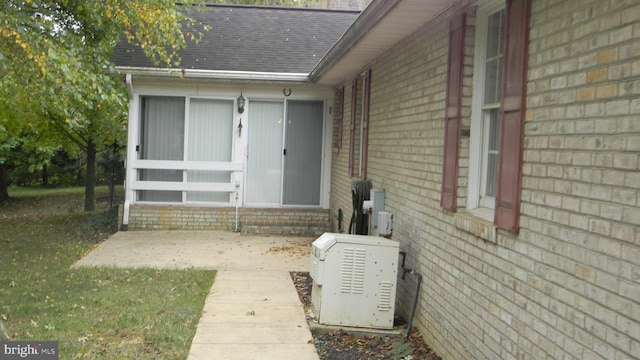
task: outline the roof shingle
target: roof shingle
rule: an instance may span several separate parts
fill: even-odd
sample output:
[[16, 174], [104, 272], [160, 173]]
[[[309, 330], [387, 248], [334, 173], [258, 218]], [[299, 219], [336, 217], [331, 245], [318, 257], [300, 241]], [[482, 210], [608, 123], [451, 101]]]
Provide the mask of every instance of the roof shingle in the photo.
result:
[[[179, 51], [182, 61], [179, 68], [205, 70], [240, 71], [282, 73], [309, 73], [356, 18], [360, 12], [298, 8], [286, 8], [230, 5], [207, 5], [202, 11], [193, 12], [190, 16], [200, 23], [211, 25], [211, 29], [203, 35], [202, 41], [197, 44], [190, 42], [187, 48]], [[116, 66], [141, 67], [151, 68], [156, 67], [143, 53], [139, 47], [122, 40], [117, 46], [112, 56], [112, 60]]]

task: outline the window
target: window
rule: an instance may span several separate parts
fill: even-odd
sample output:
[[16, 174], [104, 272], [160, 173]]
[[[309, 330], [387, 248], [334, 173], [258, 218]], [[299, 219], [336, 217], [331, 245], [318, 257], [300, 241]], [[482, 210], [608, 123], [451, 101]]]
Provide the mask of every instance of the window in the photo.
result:
[[[232, 162], [234, 100], [204, 99], [162, 96], [141, 96], [141, 110], [139, 159], [144, 160], [218, 162]], [[188, 183], [230, 183], [231, 171], [206, 170], [142, 169], [138, 171], [138, 180], [145, 181]], [[211, 192], [192, 190], [187, 191], [155, 190], [139, 190], [137, 195], [139, 201], [160, 202], [202, 202], [229, 202], [229, 194], [225, 192]]]
[[[483, 0], [477, 9], [476, 36], [474, 44], [474, 72], [472, 96], [468, 193], [466, 208], [475, 215], [494, 222], [499, 227], [517, 233], [519, 224], [524, 122], [530, 7], [530, 0]], [[461, 127], [462, 82], [464, 63], [465, 14], [460, 14], [450, 21], [449, 48], [445, 118], [445, 134], [441, 207], [455, 212], [457, 205], [458, 162]]]
[[[141, 98], [141, 112], [139, 158], [146, 160], [183, 160], [184, 155], [185, 97], [146, 96]], [[143, 169], [138, 171], [138, 179], [145, 181], [158, 181], [183, 182], [183, 172], [179, 170], [157, 169]], [[163, 202], [182, 202], [182, 192], [175, 191], [140, 190], [138, 194], [138, 200], [142, 201]]]
[[469, 191], [468, 209], [474, 210], [477, 215], [492, 220], [495, 207], [498, 155], [499, 125], [501, 102], [502, 71], [504, 44], [504, 25], [505, 9], [500, 7], [504, 3], [500, 1], [492, 7], [479, 8], [478, 13], [474, 57], [474, 77], [473, 100], [471, 127], [471, 151]]
[[[190, 99], [187, 144], [187, 161], [232, 162], [232, 148], [234, 136], [233, 120], [234, 112], [234, 102], [230, 100], [198, 99]], [[187, 182], [218, 183], [227, 183], [231, 181], [231, 171], [195, 170], [188, 170], [187, 175]], [[187, 191], [187, 202], [229, 202], [229, 193], [197, 191]]]

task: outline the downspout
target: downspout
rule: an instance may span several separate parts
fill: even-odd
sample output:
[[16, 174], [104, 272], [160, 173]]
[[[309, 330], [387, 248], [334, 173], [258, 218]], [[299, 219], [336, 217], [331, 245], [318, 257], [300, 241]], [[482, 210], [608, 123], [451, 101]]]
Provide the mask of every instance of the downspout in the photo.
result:
[[[128, 163], [125, 162], [126, 171], [125, 188], [125, 202], [123, 208], [123, 216], [121, 228], [122, 231], [127, 231], [128, 229], [129, 212], [131, 203], [132, 194], [129, 190], [129, 185], [131, 175], [128, 167]], [[129, 96], [129, 102], [133, 101], [133, 93], [132, 74], [128, 73], [125, 78], [127, 88]], [[129, 152], [129, 148], [127, 148], [127, 152]], [[131, 144], [129, 142], [129, 147]], [[127, 160], [129, 157], [127, 155]]]
[[402, 279], [404, 281], [407, 273], [408, 273], [417, 277], [417, 285], [412, 304], [412, 308], [407, 328], [403, 336], [405, 340], [408, 338], [412, 325], [415, 314], [417, 307], [421, 285], [422, 279], [422, 275], [413, 269], [407, 269], [405, 266], [406, 252], [400, 250], [400, 253], [403, 257], [401, 266], [403, 270]]
[[133, 96], [133, 92], [132, 77], [131, 73], [127, 73], [125, 78], [129, 96], [129, 100], [132, 100]]

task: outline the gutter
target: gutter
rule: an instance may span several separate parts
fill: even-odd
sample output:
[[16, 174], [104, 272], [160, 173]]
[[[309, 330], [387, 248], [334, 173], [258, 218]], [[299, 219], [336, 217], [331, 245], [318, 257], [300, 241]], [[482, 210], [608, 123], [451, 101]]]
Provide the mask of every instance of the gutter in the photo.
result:
[[160, 77], [179, 77], [193, 79], [233, 80], [260, 81], [295, 82], [310, 82], [309, 74], [305, 73], [281, 73], [261, 72], [239, 71], [210, 70], [192, 69], [147, 68], [124, 66], [118, 66], [116, 69], [116, 75], [126, 75]]
[[352, 24], [325, 55], [311, 72], [309, 75], [311, 81], [316, 82], [344, 56], [354, 48], [373, 27], [391, 11], [392, 11], [401, 0], [374, 0], [356, 19]]

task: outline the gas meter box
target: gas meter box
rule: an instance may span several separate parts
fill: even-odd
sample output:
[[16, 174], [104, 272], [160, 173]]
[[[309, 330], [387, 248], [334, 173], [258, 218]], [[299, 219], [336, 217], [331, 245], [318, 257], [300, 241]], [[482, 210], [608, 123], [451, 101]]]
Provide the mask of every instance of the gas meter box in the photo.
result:
[[329, 325], [389, 329], [393, 328], [398, 264], [399, 246], [398, 242], [380, 237], [331, 233], [325, 233], [312, 243], [310, 275], [313, 279], [312, 292], [312, 304], [319, 323]]

